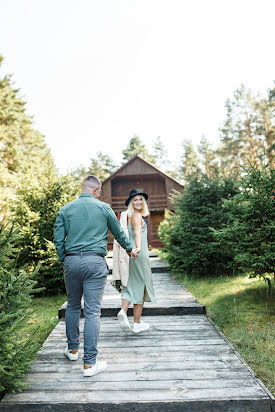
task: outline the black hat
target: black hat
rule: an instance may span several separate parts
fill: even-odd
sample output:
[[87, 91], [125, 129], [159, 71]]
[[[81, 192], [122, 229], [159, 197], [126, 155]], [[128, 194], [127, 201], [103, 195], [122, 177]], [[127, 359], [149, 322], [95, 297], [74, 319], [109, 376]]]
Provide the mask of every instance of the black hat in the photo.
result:
[[142, 195], [147, 201], [148, 197], [148, 194], [141, 191], [142, 190], [136, 189], [134, 189], [130, 191], [128, 199], [125, 201], [125, 205], [128, 206], [130, 201], [133, 197], [137, 195]]

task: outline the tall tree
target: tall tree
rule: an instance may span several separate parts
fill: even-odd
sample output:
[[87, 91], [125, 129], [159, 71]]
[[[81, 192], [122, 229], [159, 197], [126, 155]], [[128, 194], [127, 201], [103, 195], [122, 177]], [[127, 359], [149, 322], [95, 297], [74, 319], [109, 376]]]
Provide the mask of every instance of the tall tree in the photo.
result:
[[181, 178], [186, 181], [191, 178], [198, 174], [200, 172], [199, 161], [199, 157], [190, 140], [186, 139], [182, 141], [183, 153], [181, 159], [181, 164], [180, 168]]
[[82, 167], [78, 168], [71, 174], [78, 179], [83, 179], [89, 175], [94, 175], [98, 177], [101, 182], [107, 178], [113, 173], [114, 173], [117, 168], [117, 166], [114, 162], [109, 155], [103, 153], [103, 152], [99, 151], [96, 158], [92, 158], [89, 167]]
[[[26, 114], [25, 101], [20, 97], [19, 90], [13, 87], [11, 76], [6, 75], [0, 78], [0, 185], [1, 189], [0, 200], [0, 213], [2, 216], [8, 213], [9, 206], [14, 199], [17, 189], [28, 174], [34, 179], [38, 179], [42, 169], [47, 167], [51, 161], [51, 157], [43, 136], [32, 126], [32, 118]], [[0, 68], [4, 58], [0, 56]]]
[[150, 162], [154, 164], [156, 164], [156, 162], [154, 156], [150, 154], [148, 150], [145, 145], [138, 136], [135, 135], [135, 136], [131, 138], [127, 146], [127, 148], [122, 151], [123, 157], [123, 162], [126, 162], [136, 155], [140, 155], [143, 159]]
[[207, 140], [205, 136], [203, 135], [201, 139], [200, 143], [198, 147], [198, 151], [201, 156], [201, 161], [204, 171], [204, 172], [209, 178], [218, 176], [218, 164], [217, 155], [216, 151], [212, 149], [210, 144]]
[[259, 97], [255, 102], [255, 109], [258, 115], [257, 128], [257, 132], [260, 139], [260, 144], [261, 150], [260, 157], [262, 165], [267, 161], [268, 161], [271, 169], [274, 169], [275, 140], [275, 88], [268, 90], [268, 97], [266, 98]]
[[242, 166], [245, 167], [250, 164], [259, 165], [264, 164], [266, 155], [272, 160], [274, 139], [274, 101], [272, 91], [267, 99], [260, 96], [255, 96], [243, 85], [234, 92], [234, 96], [232, 100], [228, 99], [226, 103], [226, 119], [221, 130], [221, 144], [219, 152], [221, 156], [221, 165], [224, 175], [237, 174]]
[[226, 246], [221, 247], [217, 247], [217, 243], [213, 233], [213, 229], [220, 229], [227, 222], [228, 218], [222, 207], [223, 199], [232, 197], [237, 191], [234, 181], [229, 179], [222, 181], [208, 178], [204, 175], [198, 179], [197, 177], [191, 178], [187, 184], [184, 192], [175, 199], [175, 214], [167, 213], [159, 228], [160, 239], [164, 243], [168, 261], [173, 271], [179, 273], [183, 273], [187, 275], [206, 276], [212, 275], [229, 274], [231, 269], [228, 265], [232, 262], [233, 258], [232, 250]]
[[227, 223], [213, 234], [218, 239], [217, 249], [225, 247], [233, 251], [234, 260], [232, 266], [236, 272], [248, 273], [251, 277], [262, 276], [271, 289], [271, 279], [274, 279], [275, 267], [275, 200], [274, 196], [275, 176], [275, 171], [268, 166], [252, 167], [245, 169], [240, 177], [240, 191], [234, 197], [224, 200], [223, 209], [228, 217]]
[[58, 176], [52, 163], [52, 166], [44, 170], [41, 174], [39, 182], [29, 176], [18, 189], [17, 197], [11, 209], [13, 214], [13, 219], [19, 229], [20, 238], [16, 243], [20, 251], [17, 259], [17, 263], [20, 268], [24, 266], [29, 273], [38, 263], [42, 266], [36, 277], [39, 286], [45, 287], [45, 294], [56, 294], [64, 291], [63, 272], [61, 264], [57, 262], [57, 257], [53, 241], [53, 231], [57, 213], [59, 209], [67, 203], [75, 198], [80, 190], [80, 181], [74, 181], [70, 175], [64, 176]]
[[155, 163], [157, 167], [161, 169], [165, 169], [170, 163], [168, 159], [167, 149], [165, 147], [160, 137], [159, 135], [153, 144], [153, 155], [155, 159]]

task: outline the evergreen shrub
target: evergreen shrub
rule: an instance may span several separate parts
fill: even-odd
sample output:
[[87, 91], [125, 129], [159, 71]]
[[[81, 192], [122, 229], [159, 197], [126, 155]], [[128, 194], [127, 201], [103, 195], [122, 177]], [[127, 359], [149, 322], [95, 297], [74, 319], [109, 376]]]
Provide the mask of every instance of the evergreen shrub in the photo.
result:
[[15, 263], [17, 252], [14, 244], [18, 239], [18, 231], [13, 228], [10, 223], [5, 225], [1, 222], [0, 227], [0, 312], [1, 316], [0, 321], [0, 391], [1, 395], [9, 391], [22, 388], [24, 384], [22, 378], [26, 371], [38, 348], [37, 343], [33, 340], [33, 336], [26, 336], [23, 329], [32, 312], [31, 307], [32, 298], [31, 294], [39, 290], [35, 288], [37, 282], [34, 280], [21, 269], [20, 274]]
[[17, 195], [17, 199], [13, 208], [13, 216], [14, 220], [19, 227], [20, 238], [17, 244], [20, 250], [18, 258], [18, 263], [19, 267], [26, 266], [28, 271], [32, 271], [39, 264], [41, 267], [37, 275], [38, 286], [44, 288], [44, 294], [51, 295], [62, 293], [65, 291], [62, 265], [57, 260], [57, 256], [53, 241], [53, 233], [56, 216], [59, 209], [74, 198], [78, 189], [75, 182], [71, 176], [64, 176], [58, 177], [53, 166], [39, 176], [39, 181], [33, 180], [27, 180], [18, 190]]
[[270, 288], [272, 279], [274, 279], [275, 267], [275, 199], [274, 195], [275, 185], [275, 170], [270, 168], [269, 165], [261, 167], [252, 166], [245, 169], [243, 173], [240, 177], [240, 191], [232, 199], [224, 201], [224, 209], [228, 217], [227, 225], [214, 232], [220, 248], [229, 247], [233, 252], [234, 258], [233, 262], [234, 270], [240, 273], [247, 273], [252, 277], [260, 276], [265, 279]]
[[233, 259], [233, 250], [225, 246], [221, 247], [214, 236], [213, 229], [220, 229], [228, 220], [227, 212], [222, 206], [224, 199], [228, 199], [234, 196], [238, 190], [235, 183], [232, 179], [221, 181], [213, 179], [204, 176], [200, 178], [196, 177], [191, 179], [184, 192], [175, 199], [175, 214], [166, 212], [165, 218], [159, 227], [159, 235], [161, 240], [165, 246], [164, 251], [167, 252], [167, 258], [173, 272], [198, 276], [219, 275], [231, 273], [231, 263]]

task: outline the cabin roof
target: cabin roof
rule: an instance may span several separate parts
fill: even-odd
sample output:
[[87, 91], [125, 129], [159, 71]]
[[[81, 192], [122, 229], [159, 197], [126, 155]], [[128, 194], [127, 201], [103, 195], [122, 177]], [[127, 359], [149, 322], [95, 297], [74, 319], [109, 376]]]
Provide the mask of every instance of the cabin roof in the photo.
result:
[[115, 172], [102, 182], [102, 185], [109, 181], [109, 180], [115, 178], [113, 177], [119, 176], [120, 172], [125, 168], [127, 168], [130, 164], [134, 162], [138, 159], [140, 160], [150, 167], [156, 172], [163, 176], [164, 178], [172, 180], [174, 182], [183, 188], [185, 187], [175, 179], [159, 170], [159, 169], [149, 162], [144, 160], [142, 157], [137, 154], [133, 157], [127, 162], [123, 165]]

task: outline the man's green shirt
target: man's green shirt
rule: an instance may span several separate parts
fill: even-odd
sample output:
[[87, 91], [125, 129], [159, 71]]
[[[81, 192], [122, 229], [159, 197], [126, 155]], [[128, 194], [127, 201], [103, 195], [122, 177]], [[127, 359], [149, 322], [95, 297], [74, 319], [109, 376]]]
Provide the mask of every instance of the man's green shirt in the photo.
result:
[[56, 220], [54, 234], [54, 242], [59, 259], [63, 263], [66, 253], [86, 251], [94, 252], [106, 255], [107, 253], [108, 227], [120, 245], [125, 249], [130, 250], [131, 245], [115, 214], [109, 205], [93, 197], [95, 196], [86, 193], [82, 193], [79, 198], [62, 207], [58, 213]]

